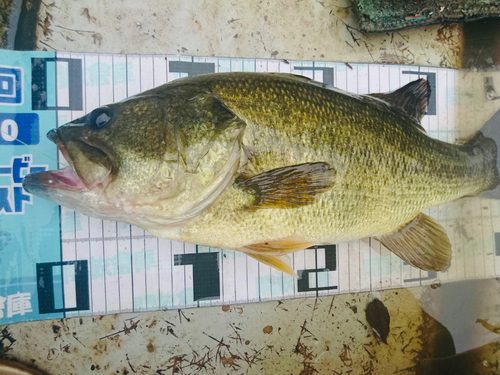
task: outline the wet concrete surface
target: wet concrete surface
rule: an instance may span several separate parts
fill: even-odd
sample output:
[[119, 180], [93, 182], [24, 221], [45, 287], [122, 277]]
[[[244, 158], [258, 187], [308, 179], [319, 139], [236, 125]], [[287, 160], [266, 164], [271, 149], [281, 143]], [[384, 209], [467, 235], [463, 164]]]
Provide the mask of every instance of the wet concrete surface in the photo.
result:
[[[2, 328], [2, 342], [7, 358], [13, 358], [51, 374], [206, 374], [435, 374], [448, 360], [448, 366], [453, 366], [456, 361], [463, 364], [487, 363], [478, 374], [491, 374], [498, 370], [499, 346], [500, 334], [486, 327], [478, 319], [487, 321], [491, 328], [500, 325], [500, 284], [497, 279], [470, 281], [476, 293], [470, 296], [470, 288], [453, 289], [449, 284], [443, 288], [422, 287], [409, 289], [261, 303], [238, 306], [227, 306], [94, 317], [86, 317], [18, 324]], [[365, 310], [376, 298], [391, 317], [384, 344], [377, 333], [382, 328], [368, 319]], [[464, 332], [473, 332], [465, 337], [448, 328], [444, 323], [450, 315], [457, 325], [462, 325]], [[457, 314], [455, 307], [441, 302], [451, 297], [462, 303], [462, 314]], [[488, 300], [481, 304], [475, 304], [477, 295], [487, 296]], [[370, 314], [378, 314], [384, 309], [376, 308]], [[454, 355], [461, 352], [467, 352], [461, 356]]]

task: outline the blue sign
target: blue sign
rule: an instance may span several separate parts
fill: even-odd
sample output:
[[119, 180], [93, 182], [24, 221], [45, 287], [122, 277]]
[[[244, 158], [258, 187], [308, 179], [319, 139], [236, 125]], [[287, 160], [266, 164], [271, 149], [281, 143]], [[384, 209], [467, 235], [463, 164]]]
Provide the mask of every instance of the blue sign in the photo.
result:
[[33, 113], [14, 113], [12, 114], [0, 113], [0, 145], [34, 145], [38, 144], [40, 140], [39, 123], [39, 118], [37, 114]]
[[0, 104], [7, 105], [23, 105], [23, 71], [21, 67], [0, 66]]
[[[39, 305], [44, 302], [44, 296], [38, 298], [37, 263], [61, 262], [61, 248], [59, 230], [59, 206], [25, 192], [22, 186], [22, 182], [27, 173], [56, 169], [57, 147], [45, 137], [40, 136], [56, 126], [56, 112], [52, 110], [41, 111], [33, 108], [32, 103], [33, 78], [32, 59], [55, 59], [55, 52], [39, 51], [20, 52], [0, 50], [0, 152], [0, 325], [23, 321], [58, 318], [64, 317], [62, 312], [41, 314]], [[55, 85], [51, 85], [53, 92], [49, 92], [44, 88], [45, 95], [55, 95]], [[55, 79], [49, 75], [46, 80]]]

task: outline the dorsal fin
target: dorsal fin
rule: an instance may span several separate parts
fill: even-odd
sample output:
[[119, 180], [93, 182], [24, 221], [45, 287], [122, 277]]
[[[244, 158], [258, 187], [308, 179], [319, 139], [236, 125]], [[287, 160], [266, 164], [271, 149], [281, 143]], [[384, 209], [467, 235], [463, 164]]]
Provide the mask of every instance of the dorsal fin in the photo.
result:
[[367, 95], [369, 96], [380, 99], [399, 109], [411, 117], [419, 121], [422, 119], [426, 112], [428, 102], [431, 92], [430, 86], [427, 80], [423, 79], [418, 79], [420, 80], [413, 81], [393, 92], [389, 93], [375, 93]]

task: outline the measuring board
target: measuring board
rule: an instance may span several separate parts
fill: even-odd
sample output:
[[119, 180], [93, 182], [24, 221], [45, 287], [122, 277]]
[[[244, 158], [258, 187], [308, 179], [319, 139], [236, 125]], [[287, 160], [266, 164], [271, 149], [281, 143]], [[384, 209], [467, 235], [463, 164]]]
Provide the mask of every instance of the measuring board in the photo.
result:
[[[453, 257], [450, 269], [445, 272], [425, 272], [408, 265], [375, 240], [368, 239], [309, 249], [292, 254], [297, 279], [269, 267], [240, 252], [216, 249], [157, 238], [134, 226], [92, 218], [32, 196], [21, 189], [22, 177], [29, 171], [55, 168], [56, 164], [47, 154], [63, 160], [52, 143], [44, 138], [48, 130], [82, 116], [99, 106], [115, 102], [162, 84], [184, 77], [217, 72], [243, 71], [250, 72], [282, 72], [303, 75], [333, 87], [359, 94], [393, 91], [413, 80], [423, 77], [428, 79], [432, 90], [427, 114], [421, 123], [430, 136], [452, 143], [471, 130], [458, 128], [456, 90], [459, 72], [451, 69], [410, 66], [324, 62], [158, 55], [129, 55], [80, 53], [26, 52], [0, 51], [1, 62], [0, 73], [0, 121], [4, 129], [0, 141], [0, 324], [30, 320], [208, 306], [297, 298], [425, 285], [433, 283], [500, 276], [500, 219], [499, 201], [470, 198], [424, 211], [435, 218], [446, 228], [453, 247]], [[22, 138], [27, 147], [15, 141]]]

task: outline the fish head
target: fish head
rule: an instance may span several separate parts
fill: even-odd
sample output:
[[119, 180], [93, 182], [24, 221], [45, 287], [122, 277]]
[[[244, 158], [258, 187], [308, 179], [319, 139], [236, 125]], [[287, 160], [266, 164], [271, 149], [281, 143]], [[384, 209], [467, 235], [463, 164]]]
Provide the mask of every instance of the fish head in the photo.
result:
[[[149, 229], [163, 228], [167, 225], [177, 225], [193, 217], [211, 205], [232, 179], [240, 160], [238, 137], [242, 126], [222, 126], [220, 131], [207, 132], [205, 127], [190, 126], [196, 122], [187, 106], [179, 116], [179, 107], [169, 102], [169, 96], [150, 95], [146, 94], [130, 98], [122, 102], [100, 107], [82, 117], [49, 132], [46, 136], [56, 145], [70, 166], [54, 171], [39, 172], [27, 175], [22, 183], [26, 191], [61, 205], [98, 218], [122, 221]], [[211, 114], [207, 118], [214, 119]]]
[[141, 208], [162, 201], [175, 194], [178, 183], [179, 156], [176, 137], [171, 127], [165, 125], [165, 106], [160, 98], [153, 96], [131, 98], [120, 103], [99, 107], [82, 117], [50, 131], [46, 136], [55, 143], [70, 166], [59, 170], [34, 173], [25, 177], [23, 184], [26, 191], [59, 204], [82, 212], [91, 216], [113, 219], [122, 219], [128, 215], [141, 214]]

